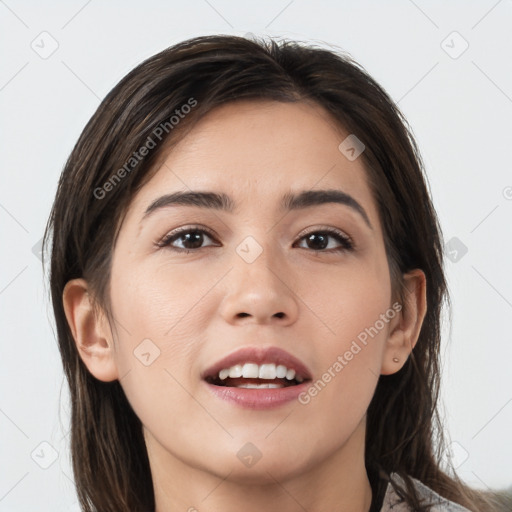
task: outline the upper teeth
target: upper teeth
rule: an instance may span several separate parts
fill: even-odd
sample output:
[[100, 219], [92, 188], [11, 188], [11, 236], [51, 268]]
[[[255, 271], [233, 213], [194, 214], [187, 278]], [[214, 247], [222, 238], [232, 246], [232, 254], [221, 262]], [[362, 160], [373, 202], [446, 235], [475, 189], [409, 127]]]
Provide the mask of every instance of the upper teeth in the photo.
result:
[[295, 370], [289, 369], [284, 365], [266, 364], [259, 365], [254, 363], [246, 363], [243, 365], [238, 364], [228, 368], [222, 369], [219, 373], [220, 380], [224, 380], [228, 378], [253, 378], [268, 379], [285, 378], [288, 380], [292, 380], [295, 378], [298, 382], [302, 382], [304, 379], [296, 374]]

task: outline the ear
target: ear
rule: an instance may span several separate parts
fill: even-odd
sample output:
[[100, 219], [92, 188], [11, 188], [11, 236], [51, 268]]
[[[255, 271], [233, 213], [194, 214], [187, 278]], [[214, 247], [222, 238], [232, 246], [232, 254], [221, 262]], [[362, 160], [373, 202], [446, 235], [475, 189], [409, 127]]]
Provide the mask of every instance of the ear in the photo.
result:
[[98, 313], [94, 311], [92, 298], [89, 293], [87, 283], [82, 277], [67, 282], [63, 291], [63, 304], [67, 320], [81, 358], [91, 374], [99, 380], [107, 382], [118, 379], [118, 372], [114, 357], [114, 347], [111, 330], [107, 319], [104, 313]]
[[393, 321], [390, 328], [390, 332], [384, 350], [381, 371], [381, 375], [389, 375], [397, 372], [402, 368], [417, 342], [426, 312], [426, 278], [424, 272], [419, 269], [416, 269], [403, 275], [404, 281], [404, 295], [402, 307]]

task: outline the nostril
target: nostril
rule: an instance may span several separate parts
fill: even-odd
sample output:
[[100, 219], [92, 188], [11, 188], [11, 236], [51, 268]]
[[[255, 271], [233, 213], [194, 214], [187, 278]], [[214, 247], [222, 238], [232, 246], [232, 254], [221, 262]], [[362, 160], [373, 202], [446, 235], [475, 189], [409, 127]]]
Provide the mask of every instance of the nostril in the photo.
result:
[[[237, 314], [237, 317], [242, 318], [249, 316], [251, 316], [250, 314], [243, 312]], [[285, 313], [284, 312], [280, 312], [273, 315], [274, 316], [279, 318], [283, 318], [285, 315]]]

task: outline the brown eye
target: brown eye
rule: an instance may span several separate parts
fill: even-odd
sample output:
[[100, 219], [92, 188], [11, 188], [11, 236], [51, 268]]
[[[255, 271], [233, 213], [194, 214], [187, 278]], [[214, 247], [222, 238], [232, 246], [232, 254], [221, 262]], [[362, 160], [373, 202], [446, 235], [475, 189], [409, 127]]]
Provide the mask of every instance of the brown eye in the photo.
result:
[[[187, 252], [200, 249], [202, 248], [206, 238], [211, 240], [212, 236], [206, 230], [197, 228], [186, 228], [167, 234], [157, 245], [160, 247], [168, 247], [173, 250], [180, 252], [182, 251]], [[180, 247], [173, 244], [178, 241], [182, 246]]]
[[[301, 240], [306, 240], [307, 248], [319, 252], [340, 252], [353, 250], [354, 246], [350, 238], [337, 230], [329, 229], [320, 230], [311, 232], [302, 237]], [[329, 249], [330, 238], [335, 239], [339, 245], [338, 247], [330, 247]]]

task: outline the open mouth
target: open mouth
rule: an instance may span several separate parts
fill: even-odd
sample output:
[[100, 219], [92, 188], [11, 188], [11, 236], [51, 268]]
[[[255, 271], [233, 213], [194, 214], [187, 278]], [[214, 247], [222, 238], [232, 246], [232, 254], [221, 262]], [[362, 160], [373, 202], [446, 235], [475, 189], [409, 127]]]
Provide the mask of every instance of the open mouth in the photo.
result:
[[205, 377], [205, 381], [210, 384], [217, 386], [231, 387], [251, 389], [274, 389], [295, 386], [309, 379], [284, 365], [266, 364], [247, 363], [243, 364], [238, 364], [228, 368], [224, 368], [217, 373]]

